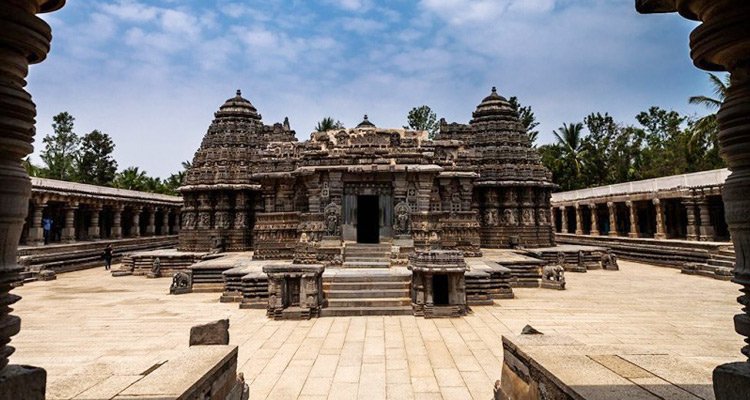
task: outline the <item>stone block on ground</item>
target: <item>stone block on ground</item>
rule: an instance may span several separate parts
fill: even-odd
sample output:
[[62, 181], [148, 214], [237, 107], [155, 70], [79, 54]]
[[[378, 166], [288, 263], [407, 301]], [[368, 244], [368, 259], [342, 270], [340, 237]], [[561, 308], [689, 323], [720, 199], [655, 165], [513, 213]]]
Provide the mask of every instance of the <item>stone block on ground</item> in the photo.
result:
[[9, 365], [0, 372], [0, 400], [16, 400], [20, 399], [29, 400], [41, 400], [45, 399], [46, 373], [44, 369], [31, 366], [19, 365]]
[[200, 345], [228, 345], [229, 341], [229, 320], [227, 319], [220, 320], [205, 324], [193, 326], [190, 331], [189, 346]]
[[50, 270], [41, 270], [38, 275], [38, 279], [42, 281], [46, 281], [55, 280], [56, 278], [56, 274], [54, 271]]
[[718, 366], [713, 372], [714, 392], [717, 400], [750, 400], [750, 363], [746, 362], [735, 362]]

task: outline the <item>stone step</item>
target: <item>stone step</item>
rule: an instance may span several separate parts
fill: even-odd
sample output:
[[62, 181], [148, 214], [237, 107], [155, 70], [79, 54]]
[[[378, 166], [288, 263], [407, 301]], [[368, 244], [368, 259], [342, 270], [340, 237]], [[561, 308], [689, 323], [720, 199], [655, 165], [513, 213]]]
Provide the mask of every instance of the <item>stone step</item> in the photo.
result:
[[323, 282], [336, 283], [361, 283], [384, 282], [403, 282], [408, 283], [412, 280], [410, 275], [384, 274], [353, 274], [349, 275], [337, 274], [335, 277], [329, 277], [324, 275]]
[[407, 306], [411, 304], [410, 298], [406, 297], [401, 297], [397, 298], [361, 298], [353, 299], [349, 298], [345, 299], [328, 299], [328, 308], [338, 308], [359, 307], [363, 308], [372, 307], [388, 307]]
[[342, 266], [345, 268], [390, 268], [390, 262], [383, 261], [373, 262], [355, 262], [345, 261]]
[[713, 259], [709, 259], [708, 261], [708, 265], [720, 267], [734, 268], [735, 262], [734, 260], [729, 260]]
[[387, 258], [391, 258], [391, 251], [386, 251], [381, 252], [379, 251], [344, 251], [344, 257], [368, 257]]
[[378, 257], [362, 256], [355, 256], [353, 257], [345, 257], [344, 261], [351, 262], [390, 262], [390, 257], [376, 256]]
[[380, 298], [386, 298], [397, 299], [408, 298], [410, 295], [408, 288], [406, 289], [402, 288], [398, 289], [381, 289], [377, 289], [361, 290], [362, 289], [346, 290], [335, 289], [333, 290], [324, 290], [327, 298], [332, 299], [357, 299]]
[[730, 261], [734, 262], [736, 259], [736, 255], [732, 254], [733, 255], [728, 255], [716, 254], [711, 256], [711, 259], [721, 260]]
[[322, 316], [364, 316], [387, 315], [413, 315], [412, 307], [410, 306], [382, 307], [353, 307], [331, 308], [327, 308], [321, 309], [320, 314]]
[[411, 281], [406, 281], [396, 281], [374, 282], [328, 282], [324, 281], [323, 285], [324, 291], [333, 290], [339, 291], [358, 290], [385, 290], [404, 289], [408, 290]]

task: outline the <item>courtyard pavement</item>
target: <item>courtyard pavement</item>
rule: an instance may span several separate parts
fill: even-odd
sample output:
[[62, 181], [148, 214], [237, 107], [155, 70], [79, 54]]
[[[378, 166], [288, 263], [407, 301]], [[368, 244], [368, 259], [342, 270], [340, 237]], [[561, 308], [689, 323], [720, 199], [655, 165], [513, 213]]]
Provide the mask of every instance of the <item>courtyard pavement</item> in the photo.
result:
[[500, 378], [502, 361], [501, 335], [516, 336], [527, 323], [548, 335], [565, 335], [589, 345], [612, 345], [679, 356], [703, 370], [695, 384], [710, 384], [711, 369], [721, 363], [740, 359], [741, 338], [733, 331], [732, 316], [740, 310], [736, 302], [738, 286], [727, 282], [680, 274], [678, 270], [621, 261], [621, 270], [566, 274], [569, 290], [515, 289], [516, 299], [496, 301], [495, 306], [473, 307], [473, 313], [465, 318], [428, 320], [408, 316], [319, 318], [308, 321], [275, 321], [267, 319], [263, 310], [239, 310], [237, 303], [218, 303], [219, 293], [198, 293], [176, 296], [167, 295], [171, 278], [154, 279], [132, 276], [113, 278], [101, 268], [62, 274], [56, 281], [35, 282], [12, 291], [24, 298], [16, 305], [14, 314], [22, 317], [22, 331], [10, 342], [17, 350], [10, 362], [44, 367], [48, 373], [47, 395], [49, 399], [104, 398], [129, 381], [122, 376], [138, 374], [187, 348], [190, 326], [223, 318], [230, 318], [230, 343], [239, 346], [239, 370], [244, 373], [252, 399], [491, 399], [494, 382]]

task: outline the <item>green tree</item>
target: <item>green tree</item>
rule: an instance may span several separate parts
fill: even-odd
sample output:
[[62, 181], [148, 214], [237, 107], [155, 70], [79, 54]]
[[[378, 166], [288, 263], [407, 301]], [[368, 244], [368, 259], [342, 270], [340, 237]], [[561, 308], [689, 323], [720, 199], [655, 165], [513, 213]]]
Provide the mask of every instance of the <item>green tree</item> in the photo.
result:
[[535, 115], [530, 106], [522, 106], [515, 95], [508, 100], [510, 104], [518, 114], [520, 120], [526, 131], [533, 146], [538, 138], [539, 132], [535, 128], [540, 124], [536, 120]]
[[120, 172], [115, 176], [114, 183], [114, 187], [132, 190], [146, 190], [148, 183], [148, 177], [145, 171], [141, 171], [138, 167], [133, 167], [131, 166]]
[[45, 147], [40, 156], [46, 167], [45, 172], [45, 176], [50, 178], [62, 180], [71, 180], [75, 178], [75, 161], [78, 150], [80, 138], [74, 133], [74, 122], [75, 118], [67, 112], [63, 112], [54, 116], [52, 125], [54, 134], [45, 136], [43, 140]]
[[583, 123], [565, 123], [557, 130], [553, 130], [553, 135], [556, 137], [557, 143], [561, 148], [562, 152], [561, 154], [564, 159], [570, 163], [574, 170], [576, 177], [580, 176], [582, 160], [582, 155]]
[[117, 170], [117, 164], [112, 155], [115, 146], [113, 141], [109, 135], [95, 130], [81, 137], [79, 153], [76, 164], [76, 173], [78, 182], [104, 186], [111, 186], [115, 177]]
[[426, 105], [412, 108], [407, 115], [407, 126], [404, 126], [404, 129], [422, 130], [428, 132], [430, 140], [432, 139], [438, 131], [439, 127], [436, 114], [432, 111], [430, 107]]
[[30, 157], [26, 157], [23, 161], [23, 165], [27, 172], [29, 176], [34, 177], [40, 177], [44, 175], [44, 173], [43, 168], [40, 167], [36, 165], [31, 162]]
[[339, 120], [335, 120], [331, 117], [326, 117], [319, 121], [316, 126], [315, 129], [316, 132], [324, 132], [339, 129], [343, 129], [344, 125]]
[[729, 73], [723, 79], [712, 73], [708, 73], [709, 79], [712, 86], [715, 97], [710, 97], [701, 95], [697, 96], [692, 96], [688, 99], [690, 104], [696, 104], [704, 106], [710, 110], [717, 111], [720, 107], [725, 99], [729, 88], [731, 86]]

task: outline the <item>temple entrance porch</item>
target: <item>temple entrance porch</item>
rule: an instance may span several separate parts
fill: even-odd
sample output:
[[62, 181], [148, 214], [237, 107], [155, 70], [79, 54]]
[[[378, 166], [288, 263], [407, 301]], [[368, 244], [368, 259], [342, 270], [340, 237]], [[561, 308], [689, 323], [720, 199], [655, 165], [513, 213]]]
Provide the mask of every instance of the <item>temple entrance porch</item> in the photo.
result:
[[369, 244], [375, 244], [391, 240], [393, 236], [393, 225], [394, 206], [391, 182], [346, 182], [344, 189], [342, 216], [342, 239], [346, 241]]

